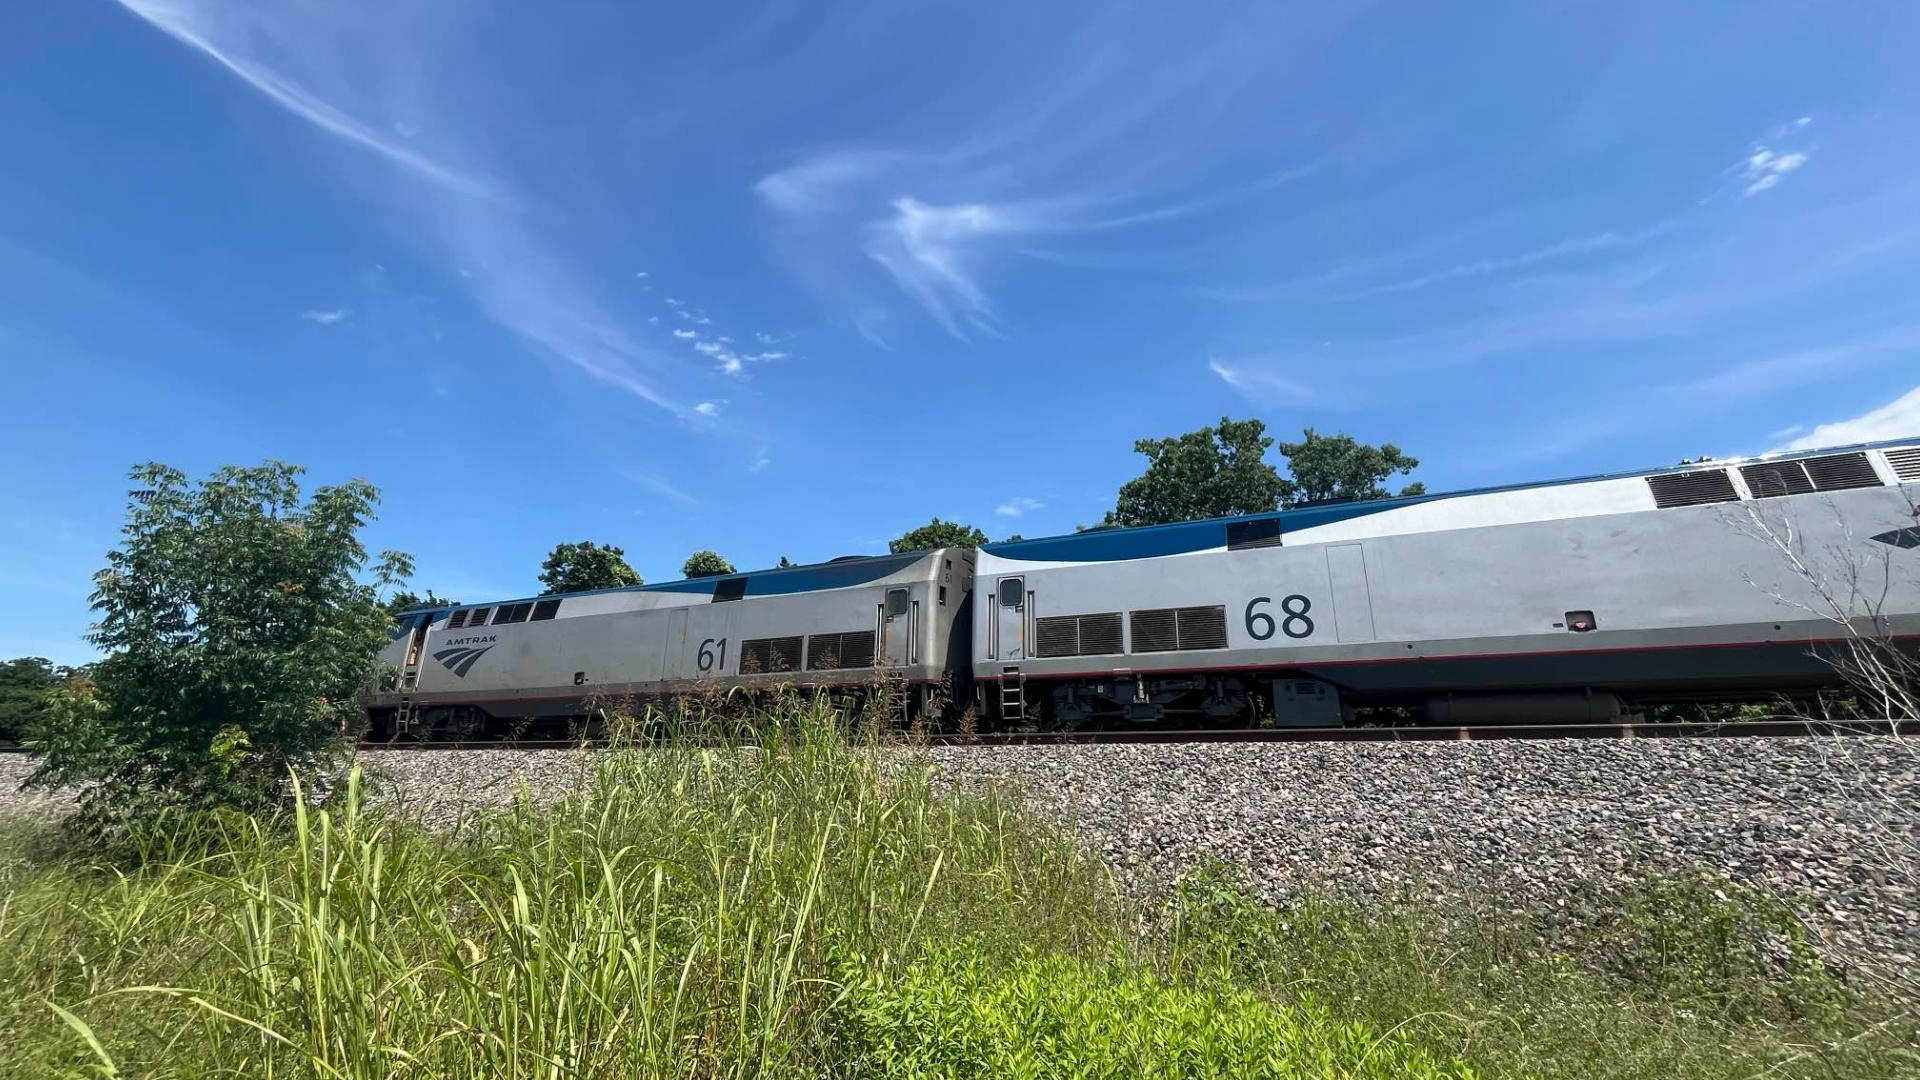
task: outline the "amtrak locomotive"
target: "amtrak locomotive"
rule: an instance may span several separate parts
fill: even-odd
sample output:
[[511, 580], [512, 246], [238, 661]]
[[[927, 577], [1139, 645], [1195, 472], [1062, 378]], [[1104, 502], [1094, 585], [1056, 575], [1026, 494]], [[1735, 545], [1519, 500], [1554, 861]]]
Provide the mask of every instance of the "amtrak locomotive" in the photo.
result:
[[1853, 625], [1906, 641], [1920, 637], [1920, 441], [1904, 441], [1439, 495], [1312, 505], [1261, 514], [914, 553], [403, 614], [384, 658], [399, 669], [398, 687], [369, 706], [373, 734], [468, 735], [583, 716], [597, 697], [665, 698], [705, 683], [758, 689], [899, 684], [913, 710], [939, 686], [954, 706], [971, 703], [986, 726], [1066, 727], [1149, 723], [1339, 725], [1359, 706], [1412, 706], [1434, 721], [1605, 719], [1645, 701], [1805, 691], [1839, 682], [1832, 658]]

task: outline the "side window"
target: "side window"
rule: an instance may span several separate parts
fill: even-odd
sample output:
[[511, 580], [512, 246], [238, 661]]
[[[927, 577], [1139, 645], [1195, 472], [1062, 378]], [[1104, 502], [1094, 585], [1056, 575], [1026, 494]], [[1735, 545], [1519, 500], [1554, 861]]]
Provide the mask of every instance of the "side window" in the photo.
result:
[[888, 590], [886, 597], [886, 613], [889, 618], [896, 618], [906, 615], [909, 609], [909, 592], [906, 588]]
[[714, 603], [736, 601], [744, 598], [747, 580], [746, 576], [722, 579], [715, 584], [712, 599]]
[[998, 588], [998, 598], [1001, 606], [1007, 608], [1018, 608], [1022, 606], [1024, 597], [1024, 578], [1009, 578], [1000, 580]]

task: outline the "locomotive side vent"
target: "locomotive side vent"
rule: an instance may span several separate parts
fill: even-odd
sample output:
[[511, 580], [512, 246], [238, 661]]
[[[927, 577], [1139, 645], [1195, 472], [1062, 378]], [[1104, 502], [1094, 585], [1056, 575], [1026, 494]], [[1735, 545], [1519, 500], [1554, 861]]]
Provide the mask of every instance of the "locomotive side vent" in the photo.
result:
[[526, 622], [531, 614], [534, 605], [530, 602], [498, 606], [493, 623], [497, 625]]
[[740, 647], [739, 672], [743, 675], [751, 674], [776, 673], [798, 670], [800, 666], [802, 641], [800, 636], [742, 640]]
[[840, 633], [822, 633], [809, 636], [807, 642], [807, 664], [811, 670], [840, 670], [872, 667], [874, 655], [874, 630], [865, 630]]
[[1885, 456], [1900, 481], [1920, 481], [1920, 447], [1904, 447], [1885, 451]]
[[1278, 517], [1260, 520], [1227, 523], [1225, 531], [1228, 551], [1282, 546], [1281, 524]]
[[1036, 619], [1036, 656], [1044, 657], [1115, 654], [1121, 652], [1121, 613], [1114, 612], [1073, 616], [1066, 616]]
[[1866, 454], [1862, 451], [1807, 459], [1802, 462], [1816, 489], [1824, 491], [1881, 486], [1881, 482]]
[[1741, 473], [1754, 497], [1766, 498], [1808, 493], [1814, 491], [1814, 485], [1800, 461], [1786, 461], [1742, 466]]
[[474, 628], [485, 626], [491, 609], [487, 607], [478, 607], [469, 610], [467, 624], [468, 628]]
[[1132, 651], [1136, 653], [1184, 650], [1221, 649], [1228, 647], [1225, 606], [1194, 606], [1181, 608], [1138, 610], [1130, 613], [1132, 636]]
[[1648, 477], [1648, 483], [1658, 508], [1668, 508], [1736, 501], [1738, 496], [1725, 469], [1710, 469]]
[[447, 630], [464, 628], [470, 609], [460, 609], [455, 611], [449, 619], [447, 625]]

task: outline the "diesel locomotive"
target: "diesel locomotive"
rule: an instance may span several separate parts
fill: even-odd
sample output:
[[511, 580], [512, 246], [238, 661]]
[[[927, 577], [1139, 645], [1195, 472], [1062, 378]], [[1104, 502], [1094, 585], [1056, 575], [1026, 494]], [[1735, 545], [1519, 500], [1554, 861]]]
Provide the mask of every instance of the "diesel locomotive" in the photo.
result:
[[899, 554], [640, 586], [401, 613], [384, 659], [398, 670], [397, 685], [368, 707], [373, 735], [467, 736], [582, 718], [597, 700], [665, 698], [700, 686], [845, 689], [892, 683], [911, 712], [936, 699], [946, 711], [972, 707], [983, 726], [1342, 725], [1360, 708], [1396, 705], [1435, 722], [1607, 720], [1643, 702], [1806, 692], [1840, 682], [1834, 655], [1859, 633], [1897, 642], [1920, 639], [1920, 439], [1442, 494], [1317, 504], [1253, 515]]

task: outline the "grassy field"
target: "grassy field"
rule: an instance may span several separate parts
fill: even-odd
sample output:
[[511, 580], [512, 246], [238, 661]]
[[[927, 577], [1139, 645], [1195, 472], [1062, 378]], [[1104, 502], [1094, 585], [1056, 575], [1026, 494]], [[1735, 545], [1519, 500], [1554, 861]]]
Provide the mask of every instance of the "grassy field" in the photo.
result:
[[1281, 912], [1248, 900], [1225, 867], [1199, 867], [1176, 896], [1147, 906], [1127, 899], [1073, 839], [1005, 793], [945, 791], [917, 758], [849, 741], [823, 714], [784, 715], [757, 751], [659, 749], [607, 755], [578, 798], [556, 807], [521, 806], [473, 819], [451, 836], [369, 809], [357, 780], [320, 808], [279, 819], [206, 819], [148, 832], [123, 851], [83, 851], [42, 824], [0, 826], [0, 1073], [19, 1076], [618, 1077], [638, 1076], [1161, 1077], [1878, 1077], [1920, 1074], [1911, 1012], [1832, 978], [1812, 955], [1788, 911], [1714, 881], [1665, 881], [1585, 907], [1577, 920], [1533, 925], [1462, 903], [1437, 910], [1415, 899], [1364, 906], [1307, 897]]

